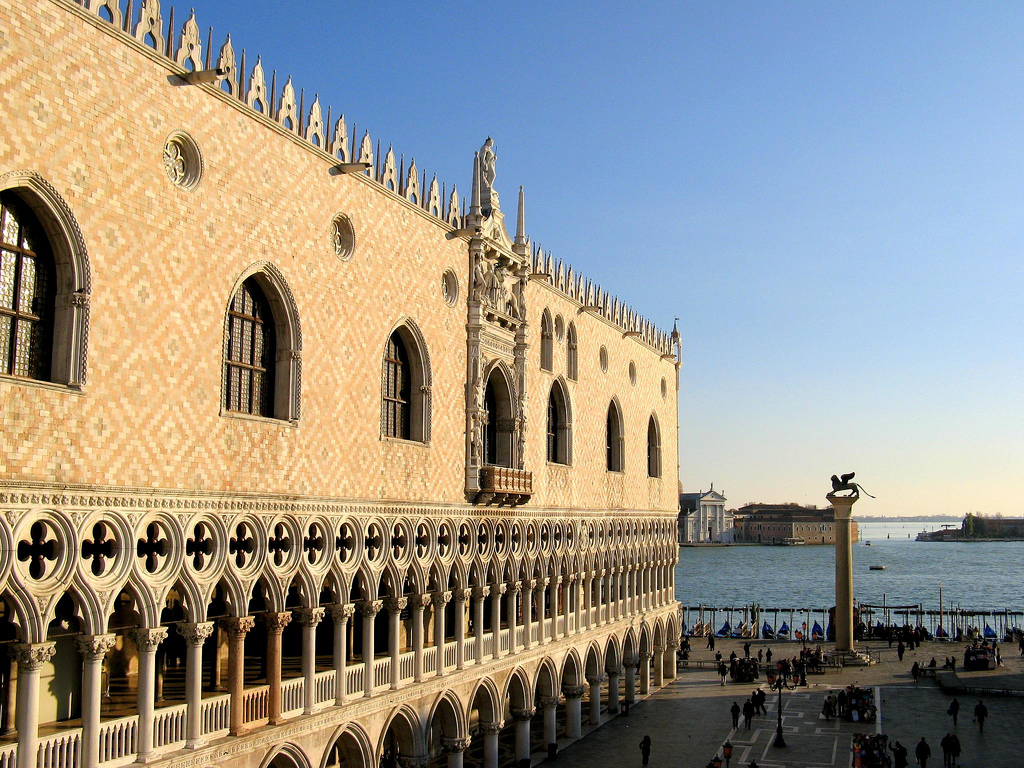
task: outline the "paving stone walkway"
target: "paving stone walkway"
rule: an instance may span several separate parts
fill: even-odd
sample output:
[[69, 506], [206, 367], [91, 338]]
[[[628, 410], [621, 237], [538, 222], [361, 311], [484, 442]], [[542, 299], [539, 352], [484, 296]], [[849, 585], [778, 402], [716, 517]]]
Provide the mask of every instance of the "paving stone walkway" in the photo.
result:
[[[870, 667], [848, 667], [842, 671], [809, 677], [807, 687], [783, 694], [783, 724], [786, 749], [772, 748], [777, 716], [777, 694], [768, 694], [767, 715], [754, 718], [751, 730], [731, 728], [730, 708], [734, 700], [742, 705], [755, 686], [729, 683], [723, 687], [713, 669], [681, 669], [677, 681], [632, 707], [629, 716], [619, 716], [558, 755], [557, 762], [566, 768], [629, 767], [642, 765], [638, 745], [646, 733], [652, 738], [651, 768], [705, 768], [728, 738], [735, 746], [730, 768], [746, 768], [753, 759], [762, 768], [839, 768], [850, 765], [852, 734], [875, 729], [875, 725], [824, 720], [820, 713], [825, 695], [849, 684], [879, 687], [881, 732], [903, 743], [911, 753], [923, 735], [932, 748], [931, 768], [942, 767], [941, 738], [955, 728], [946, 712], [953, 696], [943, 691], [932, 677], [914, 683], [909, 670], [914, 660], [926, 665], [934, 655], [939, 661], [963, 647], [928, 642], [898, 662], [895, 652], [882, 646], [880, 663]], [[957, 730], [963, 749], [960, 764], [964, 768], [1018, 768], [1024, 765], [1024, 697], [985, 697], [990, 716], [982, 735], [971, 717], [977, 698], [960, 696], [961, 712]], [[1013, 687], [1024, 688], [1024, 661], [1014, 653], [1004, 659], [1006, 666], [988, 676], [1000, 675]], [[796, 654], [797, 644], [756, 642], [753, 651], [770, 645], [776, 656]], [[742, 642], [729, 640], [717, 644], [726, 659], [732, 649], [742, 655]], [[694, 660], [710, 660], [713, 655], [702, 646], [691, 655]], [[960, 679], [969, 679], [975, 673], [959, 673]]]

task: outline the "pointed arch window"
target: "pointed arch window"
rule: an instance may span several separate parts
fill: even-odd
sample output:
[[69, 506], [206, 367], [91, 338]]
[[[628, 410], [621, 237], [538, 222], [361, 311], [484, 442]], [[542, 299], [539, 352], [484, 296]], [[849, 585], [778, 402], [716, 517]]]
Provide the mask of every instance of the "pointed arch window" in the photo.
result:
[[648, 477], [653, 478], [661, 478], [661, 459], [660, 436], [657, 422], [653, 414], [649, 420], [647, 439], [647, 455]]
[[614, 399], [609, 406], [606, 421], [606, 469], [611, 472], [622, 472], [624, 468], [623, 443], [623, 431], [621, 414]]
[[553, 383], [548, 399], [547, 418], [547, 430], [546, 453], [548, 462], [567, 465], [571, 463], [571, 424], [568, 397], [561, 378]]
[[541, 327], [541, 358], [540, 363], [541, 369], [548, 371], [553, 371], [553, 326], [551, 316], [546, 308], [542, 314]]
[[511, 387], [503, 372], [497, 368], [491, 371], [488, 377], [484, 395], [485, 425], [483, 432], [483, 455], [485, 464], [493, 466], [514, 467], [514, 422], [512, 410], [512, 396]]
[[404, 343], [397, 331], [389, 338], [384, 360], [383, 425], [385, 436], [409, 440], [410, 430], [410, 407], [411, 371], [408, 354]]
[[568, 327], [566, 336], [567, 344], [566, 358], [567, 366], [567, 378], [573, 381], [578, 380], [578, 347], [576, 327], [574, 323], [570, 323]]
[[381, 389], [381, 438], [406, 440], [424, 443], [430, 443], [431, 409], [431, 377], [428, 352], [421, 333], [412, 320], [406, 319], [391, 332], [383, 350]]
[[53, 337], [54, 308], [56, 293], [56, 270], [51, 248], [40, 224], [30, 209], [12, 192], [0, 194], [0, 372], [29, 379], [50, 380]]
[[250, 277], [242, 283], [232, 299], [228, 314], [228, 328], [225, 395], [225, 409], [231, 412], [267, 417], [274, 417], [274, 387], [277, 346], [272, 312], [263, 290], [254, 278]]

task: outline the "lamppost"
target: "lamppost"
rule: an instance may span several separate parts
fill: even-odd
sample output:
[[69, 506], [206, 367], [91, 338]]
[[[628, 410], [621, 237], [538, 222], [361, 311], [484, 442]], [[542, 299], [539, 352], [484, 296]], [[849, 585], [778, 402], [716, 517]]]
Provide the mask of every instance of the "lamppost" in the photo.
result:
[[722, 746], [722, 754], [725, 759], [726, 763], [726, 768], [729, 768], [731, 758], [733, 751], [733, 746], [728, 739]]
[[772, 746], [779, 748], [784, 748], [787, 746], [784, 739], [782, 722], [783, 700], [782, 693], [783, 689], [794, 690], [796, 686], [790, 686], [787, 681], [785, 675], [780, 674], [771, 676], [767, 680], [770, 690], [777, 690], [779, 694], [778, 709], [778, 720], [776, 734]]

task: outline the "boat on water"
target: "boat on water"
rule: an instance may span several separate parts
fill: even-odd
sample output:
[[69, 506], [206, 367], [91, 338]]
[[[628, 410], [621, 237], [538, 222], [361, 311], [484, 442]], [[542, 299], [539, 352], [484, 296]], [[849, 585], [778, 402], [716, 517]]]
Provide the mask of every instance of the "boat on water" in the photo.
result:
[[880, 571], [885, 570], [887, 566], [883, 565], [870, 565], [868, 570]]
[[865, 541], [865, 546], [872, 546], [871, 541]]
[[797, 537], [788, 537], [783, 539], [782, 544], [786, 546], [805, 545], [806, 543], [804, 539]]

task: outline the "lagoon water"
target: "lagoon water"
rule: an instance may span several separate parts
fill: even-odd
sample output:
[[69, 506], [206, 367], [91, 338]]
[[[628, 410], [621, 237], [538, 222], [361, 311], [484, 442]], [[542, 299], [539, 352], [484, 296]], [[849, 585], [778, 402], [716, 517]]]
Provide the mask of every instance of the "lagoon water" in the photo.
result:
[[[938, 609], [940, 581], [945, 609], [956, 605], [982, 611], [1024, 610], [1024, 596], [1020, 583], [1020, 569], [1024, 559], [1024, 542], [932, 543], [914, 541], [917, 532], [940, 528], [942, 523], [860, 523], [860, 542], [854, 544], [854, 598], [859, 602], [889, 604], [922, 604], [925, 609]], [[679, 563], [676, 568], [676, 597], [683, 605], [738, 606], [755, 602], [764, 607], [795, 608], [821, 608], [834, 604], [834, 547], [820, 545], [784, 546], [681, 547]], [[886, 566], [884, 571], [868, 570], [873, 563]]]

